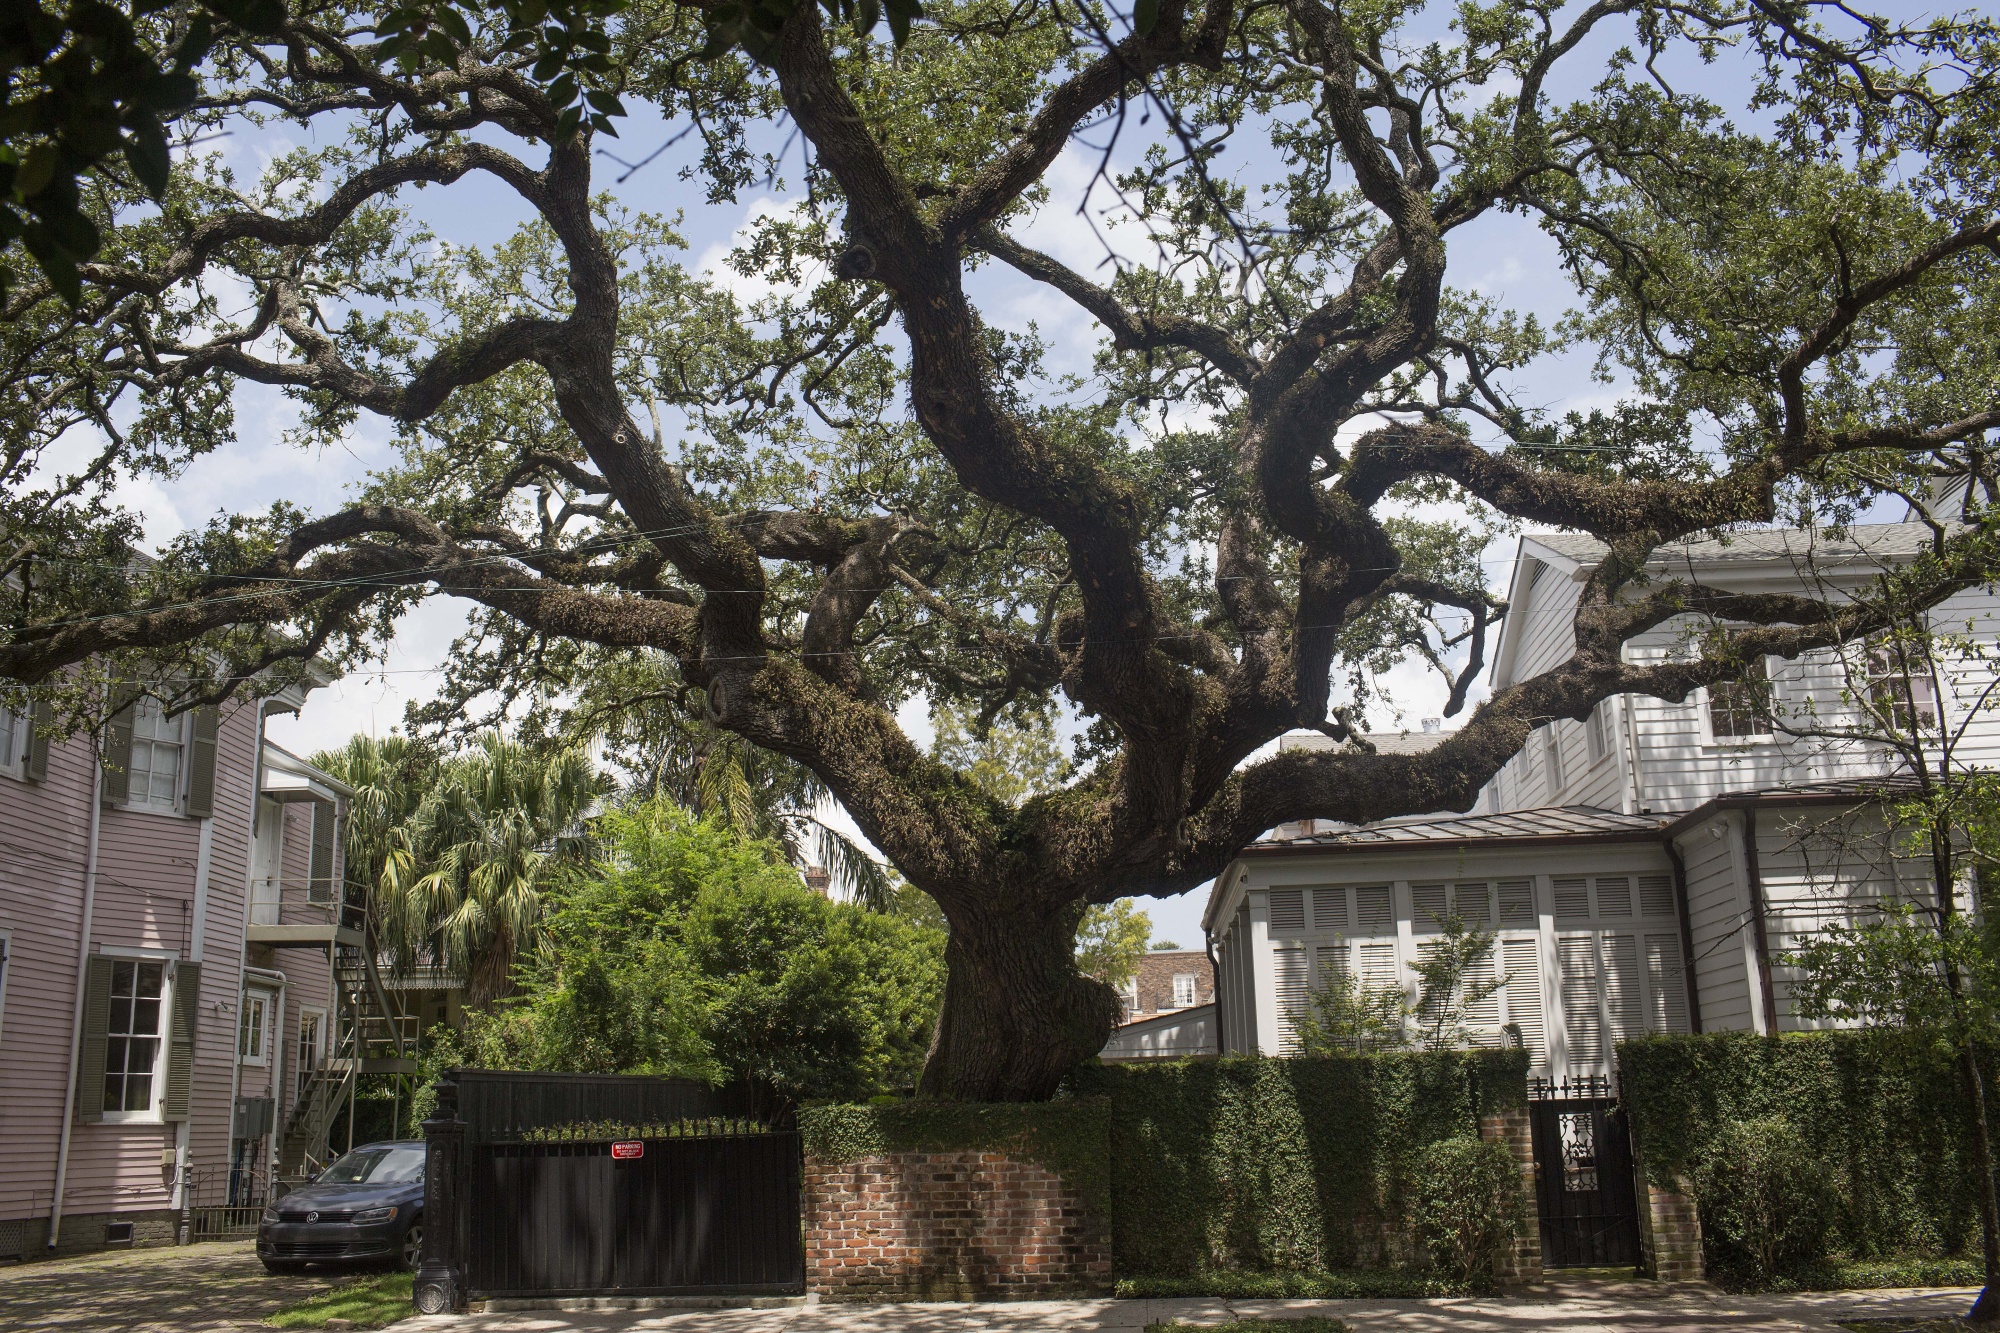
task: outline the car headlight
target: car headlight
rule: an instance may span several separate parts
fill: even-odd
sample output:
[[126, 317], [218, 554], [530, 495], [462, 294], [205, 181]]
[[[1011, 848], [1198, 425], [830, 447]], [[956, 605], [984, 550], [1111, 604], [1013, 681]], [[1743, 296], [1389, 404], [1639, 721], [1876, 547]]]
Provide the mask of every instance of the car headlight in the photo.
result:
[[352, 1221], [354, 1225], [368, 1225], [391, 1221], [397, 1216], [398, 1209], [395, 1205], [364, 1210], [354, 1214]]
[[276, 1224], [279, 1220], [279, 1214], [275, 1206], [268, 1206], [262, 1211], [261, 1220], [265, 1224]]

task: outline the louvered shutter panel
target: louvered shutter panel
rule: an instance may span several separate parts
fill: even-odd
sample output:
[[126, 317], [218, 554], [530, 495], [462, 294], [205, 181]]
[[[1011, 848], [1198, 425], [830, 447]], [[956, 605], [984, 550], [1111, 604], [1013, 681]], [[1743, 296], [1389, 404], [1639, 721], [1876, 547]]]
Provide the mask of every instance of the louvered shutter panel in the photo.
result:
[[1370, 934], [1388, 933], [1394, 929], [1394, 917], [1391, 890], [1388, 886], [1359, 887], [1354, 890], [1356, 906], [1356, 924], [1358, 932]]
[[1441, 921], [1449, 912], [1447, 885], [1440, 883], [1411, 885], [1412, 907], [1412, 929], [1418, 931], [1437, 931]]
[[219, 727], [219, 709], [213, 706], [202, 706], [193, 710], [190, 729], [189, 774], [186, 812], [191, 818], [207, 818], [213, 815]]
[[1523, 925], [1532, 926], [1536, 923], [1531, 880], [1509, 880], [1498, 882], [1499, 921], [1503, 925]]
[[1269, 926], [1272, 931], [1293, 934], [1303, 933], [1305, 927], [1303, 893], [1301, 889], [1272, 889], [1268, 895]]
[[1297, 1050], [1296, 1023], [1304, 1008], [1307, 997], [1307, 965], [1305, 951], [1301, 948], [1274, 949], [1274, 986], [1281, 1053], [1292, 1054]]
[[1487, 926], [1492, 925], [1494, 914], [1492, 889], [1486, 881], [1474, 882], [1460, 882], [1455, 885], [1453, 906], [1457, 915], [1470, 925]]
[[1364, 988], [1371, 989], [1396, 986], [1398, 982], [1395, 946], [1389, 943], [1365, 944], [1359, 946], [1360, 982]]
[[[1484, 997], [1470, 1000], [1465, 1011], [1466, 1022], [1476, 1045], [1498, 1045], [1502, 997], [1497, 987]], [[1495, 979], [1494, 958], [1490, 953], [1470, 968], [1465, 979], [1465, 985], [1468, 998], [1480, 988], [1489, 985]]]
[[1676, 915], [1672, 879], [1666, 875], [1640, 876], [1638, 883], [1640, 910], [1644, 916], [1654, 918], [1671, 918]]
[[1595, 936], [1586, 935], [1560, 937], [1557, 943], [1558, 961], [1558, 990], [1568, 1041], [1568, 1061], [1573, 1070], [1594, 1068], [1602, 1064], [1605, 1049]]
[[1321, 945], [1316, 950], [1317, 975], [1315, 985], [1315, 990], [1324, 990], [1338, 977], [1346, 975], [1348, 969], [1347, 946], [1343, 944]]
[[1317, 930], [1345, 931], [1349, 929], [1348, 894], [1345, 888], [1319, 888], [1311, 891], [1310, 897], [1313, 927]]
[[1646, 962], [1649, 999], [1648, 1019], [1650, 1030], [1667, 1033], [1687, 1033], [1690, 1029], [1680, 940], [1677, 935], [1654, 934], [1646, 936]]
[[53, 723], [53, 707], [48, 701], [38, 700], [31, 705], [28, 716], [29, 732], [27, 740], [25, 775], [28, 780], [37, 782], [46, 780], [50, 743], [46, 730]]
[[1588, 888], [1588, 881], [1581, 877], [1561, 877], [1553, 880], [1554, 900], [1554, 915], [1560, 919], [1586, 919], [1590, 916]]
[[167, 1051], [167, 1071], [163, 1107], [163, 1119], [168, 1122], [185, 1121], [188, 1117], [194, 1049], [199, 1010], [201, 964], [182, 962], [176, 965], [172, 989], [172, 1006]]
[[102, 757], [103, 773], [102, 800], [107, 805], [125, 804], [130, 798], [130, 774], [133, 743], [134, 711], [129, 704], [116, 711], [105, 725]]
[[1629, 877], [1601, 877], [1597, 879], [1598, 916], [1605, 918], [1626, 918], [1632, 916], [1632, 886]]
[[1602, 975], [1610, 1024], [1609, 1041], [1616, 1042], [1643, 1035], [1637, 938], [1630, 934], [1606, 934], [1603, 938], [1604, 950]]
[[1507, 979], [1504, 991], [1506, 1021], [1519, 1026], [1524, 1047], [1531, 1053], [1531, 1064], [1543, 1064], [1545, 1060], [1545, 1033], [1539, 965], [1538, 943], [1533, 937], [1503, 940], [1501, 947]]
[[113, 960], [99, 956], [91, 956], [86, 971], [82, 1037], [77, 1078], [76, 1101], [78, 1120], [89, 1123], [101, 1122], [103, 1115], [106, 1048]]
[[333, 900], [333, 865], [335, 806], [329, 801], [315, 799], [311, 802], [312, 816], [308, 900], [315, 902], [329, 902]]

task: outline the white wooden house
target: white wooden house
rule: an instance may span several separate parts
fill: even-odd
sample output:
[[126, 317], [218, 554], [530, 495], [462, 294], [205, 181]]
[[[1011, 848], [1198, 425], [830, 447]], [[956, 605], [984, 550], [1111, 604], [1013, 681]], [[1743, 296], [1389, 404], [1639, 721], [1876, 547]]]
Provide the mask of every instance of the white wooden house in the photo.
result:
[[[1472, 1017], [1477, 1041], [1526, 1045], [1537, 1076], [1555, 1079], [1610, 1075], [1613, 1043], [1646, 1032], [1799, 1030], [1782, 955], [1830, 920], [1858, 918], [1882, 897], [1927, 890], [1928, 867], [1895, 857], [1870, 796], [1898, 762], [1883, 747], [1774, 734], [1724, 688], [1675, 703], [1629, 696], [1608, 700], [1584, 723], [1561, 719], [1538, 730], [1465, 813], [1398, 820], [1360, 828], [1287, 825], [1245, 851], [1215, 880], [1204, 921], [1218, 959], [1219, 1028], [1225, 1053], [1281, 1053], [1292, 1044], [1292, 1017], [1337, 968], [1366, 983], [1415, 988], [1413, 965], [1448, 912], [1487, 924], [1500, 937], [1491, 964], [1506, 982]], [[1920, 523], [1855, 527], [1839, 542], [1795, 530], [1747, 533], [1663, 550], [1654, 565], [1724, 588], [1844, 595], [1914, 554], [1931, 535]], [[1567, 660], [1577, 597], [1604, 548], [1589, 538], [1543, 533], [1521, 539], [1492, 674], [1497, 689]], [[1865, 644], [1764, 663], [1777, 716], [1835, 718], [1868, 683]], [[1990, 681], [1985, 664], [1970, 660], [1944, 680], [1905, 687], [1908, 706], [1965, 730], [1956, 759], [1985, 767], [2000, 749], [2000, 720], [1963, 714], [1982, 705]], [[1956, 596], [1933, 613], [1935, 626], [1993, 641], [2000, 599], [1984, 588]], [[1689, 652], [1689, 626], [1671, 622], [1625, 646], [1632, 662]]]

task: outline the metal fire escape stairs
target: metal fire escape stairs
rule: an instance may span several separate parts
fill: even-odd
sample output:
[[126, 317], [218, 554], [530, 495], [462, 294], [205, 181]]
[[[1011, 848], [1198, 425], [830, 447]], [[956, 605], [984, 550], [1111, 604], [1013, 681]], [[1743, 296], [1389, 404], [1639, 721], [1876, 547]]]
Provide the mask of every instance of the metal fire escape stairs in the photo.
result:
[[[336, 1006], [331, 1053], [307, 1078], [283, 1127], [277, 1175], [280, 1181], [298, 1183], [315, 1177], [347, 1145], [333, 1146], [328, 1138], [343, 1106], [351, 1105], [361, 1075], [390, 1074], [406, 1082], [416, 1069], [414, 1040], [403, 1033], [408, 1019], [391, 1004], [377, 965], [378, 950], [372, 923], [363, 923], [358, 944], [342, 940], [331, 945]], [[398, 1103], [407, 1106], [410, 1087], [400, 1087]]]

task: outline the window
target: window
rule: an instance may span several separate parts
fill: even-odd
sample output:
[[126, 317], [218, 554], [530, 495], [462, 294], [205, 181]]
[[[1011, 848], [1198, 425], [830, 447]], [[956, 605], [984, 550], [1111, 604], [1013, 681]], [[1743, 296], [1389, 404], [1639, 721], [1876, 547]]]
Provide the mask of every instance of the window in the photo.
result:
[[302, 1010], [300, 1017], [298, 1054], [296, 1064], [298, 1086], [301, 1096], [322, 1062], [325, 1023], [325, 1013], [317, 1010]]
[[1196, 976], [1192, 974], [1174, 974], [1172, 984], [1173, 1004], [1177, 1009], [1193, 1006], [1196, 1002]]
[[1592, 711], [1586, 729], [1587, 751], [1589, 760], [1593, 765], [1605, 758], [1611, 752], [1611, 713], [1614, 705], [1611, 700], [1604, 700]]
[[161, 1082], [158, 1072], [165, 1004], [165, 962], [118, 959], [112, 963], [104, 1064], [103, 1110], [105, 1119], [149, 1117], [156, 1113]]
[[1562, 752], [1556, 724], [1552, 722], [1541, 729], [1542, 739], [1544, 774], [1547, 788], [1545, 798], [1550, 805], [1558, 801], [1566, 783]]
[[177, 808], [183, 747], [183, 725], [180, 717], [167, 718], [158, 700], [147, 698], [138, 701], [132, 711], [132, 738], [128, 802], [135, 806], [171, 810]]
[[28, 729], [26, 719], [8, 709], [0, 708], [0, 769], [17, 772], [24, 756], [25, 746], [22, 741]]
[[263, 1065], [268, 1063], [266, 1036], [268, 1005], [268, 996], [261, 992], [246, 992], [241, 1008], [239, 1031], [239, 1056], [244, 1064]]
[[1937, 726], [1937, 687], [1928, 661], [1916, 647], [1897, 640], [1890, 640], [1871, 645], [1867, 651], [1866, 668], [1870, 700], [1879, 721], [1902, 733]]
[[1747, 664], [1741, 680], [1716, 682], [1707, 688], [1707, 711], [1710, 733], [1715, 742], [1766, 737], [1770, 734], [1770, 683], [1765, 659], [1757, 656]]

